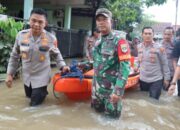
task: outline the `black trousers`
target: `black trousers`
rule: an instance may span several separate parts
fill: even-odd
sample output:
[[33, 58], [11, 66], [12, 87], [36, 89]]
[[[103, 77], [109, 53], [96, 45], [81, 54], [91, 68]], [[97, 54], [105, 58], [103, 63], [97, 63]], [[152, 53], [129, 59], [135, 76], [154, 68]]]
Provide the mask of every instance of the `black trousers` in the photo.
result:
[[28, 86], [24, 85], [24, 88], [26, 96], [31, 99], [30, 106], [34, 106], [39, 105], [43, 102], [46, 97], [47, 93], [48, 95], [47, 86], [43, 86], [39, 88], [34, 88], [33, 90], [30, 83], [30, 86]]
[[140, 87], [141, 91], [149, 91], [149, 96], [158, 100], [161, 94], [161, 90], [163, 87], [163, 80], [159, 80], [154, 82], [148, 83], [145, 82], [140, 80]]
[[180, 96], [180, 80], [177, 81], [178, 92], [178, 96]]

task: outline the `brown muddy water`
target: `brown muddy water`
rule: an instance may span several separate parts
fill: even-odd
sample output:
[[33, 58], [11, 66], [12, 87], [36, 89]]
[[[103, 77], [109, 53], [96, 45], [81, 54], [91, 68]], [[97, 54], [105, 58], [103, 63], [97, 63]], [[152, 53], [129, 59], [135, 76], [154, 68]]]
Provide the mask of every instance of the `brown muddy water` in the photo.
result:
[[29, 107], [29, 99], [25, 98], [22, 80], [20, 79], [14, 81], [12, 88], [8, 89], [2, 81], [0, 84], [0, 130], [180, 130], [180, 98], [176, 96], [169, 97], [164, 91], [159, 101], [153, 100], [148, 97], [148, 93], [142, 92], [136, 89], [127, 90], [125, 96], [123, 103], [124, 104], [121, 118], [119, 120], [115, 120], [107, 118], [91, 109], [90, 104], [90, 100], [88, 101], [74, 102], [69, 100], [62, 94], [60, 95], [60, 99], [56, 99], [53, 95], [52, 90], [52, 85], [50, 84], [48, 89], [49, 93], [45, 101], [42, 105], [35, 107]]

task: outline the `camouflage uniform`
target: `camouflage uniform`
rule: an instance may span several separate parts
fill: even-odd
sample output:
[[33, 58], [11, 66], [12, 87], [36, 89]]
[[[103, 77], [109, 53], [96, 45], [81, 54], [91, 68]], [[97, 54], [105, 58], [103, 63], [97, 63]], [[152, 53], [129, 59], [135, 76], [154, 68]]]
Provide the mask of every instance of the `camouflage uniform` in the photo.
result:
[[100, 112], [102, 111], [106, 114], [112, 117], [119, 117], [121, 113], [122, 106], [122, 102], [120, 99], [117, 103], [113, 104], [110, 100], [110, 97], [113, 93], [117, 95], [122, 97], [124, 93], [124, 87], [126, 83], [129, 73], [130, 69], [129, 62], [130, 56], [130, 52], [129, 47], [126, 41], [119, 36], [113, 32], [110, 32], [109, 35], [103, 36], [99, 39], [97, 40], [93, 49], [93, 56], [94, 64], [93, 62], [94, 72], [93, 82], [92, 97], [92, 107], [96, 109], [96, 110]]

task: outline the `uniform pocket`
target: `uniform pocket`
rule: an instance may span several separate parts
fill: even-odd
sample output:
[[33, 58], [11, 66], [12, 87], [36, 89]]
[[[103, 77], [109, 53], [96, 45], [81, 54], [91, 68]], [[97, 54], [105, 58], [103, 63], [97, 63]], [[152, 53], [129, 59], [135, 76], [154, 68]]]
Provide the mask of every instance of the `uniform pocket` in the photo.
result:
[[29, 44], [27, 44], [21, 43], [20, 48], [21, 58], [24, 59], [28, 59], [29, 57], [29, 51], [30, 49]]
[[109, 49], [111, 48], [105, 49], [103, 48], [101, 51], [102, 55], [105, 56], [114, 56], [114, 49]]
[[44, 62], [46, 60], [47, 54], [49, 50], [49, 46], [39, 46], [39, 60], [40, 62]]

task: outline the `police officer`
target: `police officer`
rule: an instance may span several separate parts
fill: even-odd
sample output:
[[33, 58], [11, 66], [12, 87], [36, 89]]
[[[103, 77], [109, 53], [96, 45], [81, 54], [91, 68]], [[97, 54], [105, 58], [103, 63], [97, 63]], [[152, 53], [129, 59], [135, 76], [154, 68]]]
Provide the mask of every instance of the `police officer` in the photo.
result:
[[163, 87], [163, 83], [167, 86], [169, 85], [170, 75], [167, 58], [165, 51], [165, 49], [159, 44], [154, 42], [153, 39], [153, 34], [154, 32], [152, 28], [150, 27], [144, 27], [142, 31], [142, 35], [143, 41], [138, 47], [138, 56], [140, 67], [140, 87], [141, 91], [149, 91], [149, 96], [158, 100], [160, 96], [162, 87]]
[[[170, 71], [171, 80], [172, 79], [174, 74], [173, 59], [172, 54], [174, 47], [173, 39], [174, 31], [172, 27], [166, 27], [163, 33], [163, 38], [162, 45], [164, 48], [167, 55], [169, 69]], [[167, 87], [166, 89], [164, 85], [164, 89], [167, 90], [168, 90], [168, 87], [170, 86], [165, 86]]]
[[[179, 79], [179, 76], [180, 76], [180, 57], [177, 64], [176, 70], [174, 74], [174, 76], [172, 82], [170, 83], [170, 88], [168, 89], [168, 94], [171, 95], [175, 92], [175, 89], [176, 89], [176, 82], [177, 82], [177, 80]], [[180, 96], [178, 92], [178, 96]], [[179, 92], [179, 91], [178, 91]]]
[[130, 50], [127, 41], [122, 38], [112, 30], [111, 25], [112, 27], [112, 13], [108, 10], [105, 8], [101, 8], [97, 10], [96, 15], [96, 23], [97, 27], [101, 34], [101, 36], [96, 42], [93, 51], [93, 57], [94, 63], [93, 62], [94, 71], [93, 84], [92, 95], [92, 107], [99, 112], [103, 112], [108, 116], [116, 118], [119, 118], [121, 113], [122, 105], [122, 97], [124, 93], [124, 87], [126, 83], [129, 74], [130, 68], [129, 60], [130, 58]]
[[47, 90], [47, 86], [50, 81], [51, 77], [50, 72], [51, 72], [50, 63], [50, 54], [52, 54], [56, 60], [58, 67], [64, 72], [69, 71], [69, 67], [67, 66], [66, 65], [58, 48], [57, 47], [57, 41], [55, 36], [45, 30], [44, 29], [47, 23], [47, 13], [42, 9], [33, 9], [31, 12], [30, 18], [29, 23], [30, 21], [30, 29], [24, 30], [19, 32], [16, 38], [16, 39], [10, 58], [7, 70], [6, 86], [10, 87], [12, 86], [13, 76], [15, 73], [18, 66], [19, 59], [21, 58], [22, 62], [22, 66], [24, 85], [25, 93], [27, 97], [31, 99], [30, 106], [33, 106], [41, 104], [44, 100], [47, 94], [48, 94]]

